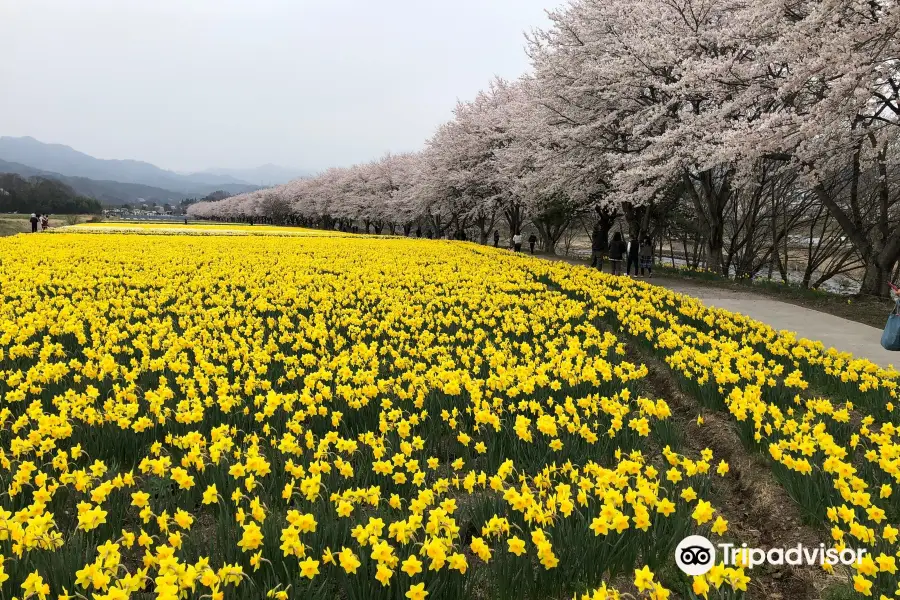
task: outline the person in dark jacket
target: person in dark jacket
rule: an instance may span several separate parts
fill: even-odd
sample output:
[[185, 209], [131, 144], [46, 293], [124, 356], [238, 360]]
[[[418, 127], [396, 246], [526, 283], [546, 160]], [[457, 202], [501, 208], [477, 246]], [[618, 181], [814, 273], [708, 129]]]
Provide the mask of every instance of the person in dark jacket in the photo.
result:
[[595, 267], [602, 272], [604, 255], [608, 248], [608, 240], [606, 234], [599, 228], [595, 228], [592, 238], [592, 254], [591, 267]]
[[32, 213], [30, 217], [31, 229], [32, 233], [33, 233], [37, 232], [37, 228], [39, 220], [40, 220], [40, 215], [33, 213]]
[[528, 241], [530, 248], [530, 252], [532, 255], [534, 254], [535, 246], [537, 239], [536, 235], [533, 233], [529, 236]]
[[611, 273], [614, 275], [621, 275], [621, 266], [626, 250], [625, 242], [622, 240], [622, 236], [620, 232], [616, 232], [613, 237], [612, 241], [609, 245], [608, 254], [611, 264]]
[[495, 230], [494, 233], [493, 240], [494, 238], [494, 247], [497, 248], [499, 243], [500, 237], [500, 235], [499, 230]]
[[626, 274], [631, 275], [633, 267], [634, 276], [638, 276], [639, 259], [640, 253], [639, 239], [637, 235], [632, 235], [627, 245], [627, 251]]
[[640, 246], [640, 262], [641, 274], [643, 277], [645, 269], [647, 270], [647, 276], [652, 278], [653, 250], [653, 244], [650, 237], [645, 237]]

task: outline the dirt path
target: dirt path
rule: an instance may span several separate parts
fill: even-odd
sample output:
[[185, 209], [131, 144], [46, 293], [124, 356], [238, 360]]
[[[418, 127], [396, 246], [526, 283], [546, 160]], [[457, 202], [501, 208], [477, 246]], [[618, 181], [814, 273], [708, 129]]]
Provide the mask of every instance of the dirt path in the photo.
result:
[[[673, 410], [673, 418], [683, 436], [683, 442], [692, 455], [697, 455], [706, 447], [714, 452], [714, 464], [724, 459], [731, 468], [725, 477], [713, 477], [713, 503], [717, 510], [729, 523], [728, 540], [757, 548], [794, 547], [798, 542], [812, 548], [829, 541], [828, 531], [804, 525], [799, 509], [776, 480], [763, 455], [749, 452], [742, 443], [727, 415], [703, 409], [695, 399], [680, 390], [665, 363], [648, 352], [631, 347], [631, 357], [649, 367], [650, 373], [644, 384], [649, 395], [666, 399]], [[823, 597], [823, 591], [841, 582], [840, 576], [831, 576], [816, 567], [763, 566], [752, 569], [749, 596], [754, 599], [789, 600], [812, 600]], [[695, 418], [702, 413], [705, 422], [701, 427]]]

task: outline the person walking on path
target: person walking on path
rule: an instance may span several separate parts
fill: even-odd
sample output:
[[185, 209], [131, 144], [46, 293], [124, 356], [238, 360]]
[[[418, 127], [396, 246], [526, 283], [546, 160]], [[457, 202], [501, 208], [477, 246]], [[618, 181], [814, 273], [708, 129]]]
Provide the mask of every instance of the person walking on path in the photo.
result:
[[532, 233], [529, 237], [528, 241], [530, 248], [530, 252], [533, 256], [534, 255], [535, 245], [537, 241], [537, 239], [536, 235]]
[[46, 232], [49, 228], [49, 216], [45, 213], [41, 218], [41, 230]]
[[608, 240], [600, 228], [595, 228], [592, 240], [592, 252], [591, 267], [595, 267], [602, 272], [604, 254], [608, 248]]
[[890, 351], [900, 351], [900, 289], [892, 283], [888, 282], [890, 289], [890, 295], [895, 304], [893, 309], [889, 315], [881, 339], [881, 344], [884, 349]]
[[32, 233], [33, 233], [37, 232], [38, 224], [40, 217], [34, 213], [32, 213], [30, 217], [31, 229]]
[[516, 233], [512, 239], [513, 244], [513, 248], [515, 252], [520, 252], [522, 244], [522, 236], [520, 233]]
[[626, 253], [626, 246], [619, 231], [614, 234], [612, 241], [609, 243], [608, 255], [611, 265], [611, 273], [614, 275], [621, 275], [621, 266], [623, 258]]
[[634, 276], [638, 276], [638, 271], [640, 251], [638, 239], [638, 236], [632, 235], [627, 244], [627, 250], [626, 273], [627, 275], [631, 275], [633, 266]]
[[653, 244], [650, 237], [645, 237], [640, 246], [640, 268], [641, 276], [643, 276], [646, 268], [647, 271], [647, 277], [652, 277], [653, 251]]
[[499, 230], [495, 230], [494, 233], [493, 237], [494, 241], [494, 247], [497, 248], [499, 243], [500, 237], [500, 235]]

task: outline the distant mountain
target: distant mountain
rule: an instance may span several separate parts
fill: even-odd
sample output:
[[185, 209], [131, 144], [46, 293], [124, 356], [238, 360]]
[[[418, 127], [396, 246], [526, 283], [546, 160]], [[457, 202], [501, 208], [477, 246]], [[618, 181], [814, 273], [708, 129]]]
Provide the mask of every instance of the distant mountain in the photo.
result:
[[265, 186], [271, 186], [281, 184], [305, 176], [311, 175], [311, 173], [295, 169], [287, 168], [272, 164], [266, 164], [255, 168], [247, 169], [230, 169], [220, 168], [208, 169], [193, 175], [200, 177], [211, 175], [220, 176], [228, 176], [244, 182]]
[[0, 160], [0, 173], [14, 173], [23, 177], [42, 176], [53, 176], [48, 172], [18, 163]]
[[256, 190], [259, 186], [226, 174], [200, 173], [185, 175], [163, 169], [149, 163], [135, 160], [115, 160], [99, 159], [60, 144], [47, 144], [30, 137], [0, 137], [0, 159], [69, 177], [82, 177], [100, 181], [149, 186], [188, 195], [205, 195], [220, 188], [231, 193], [239, 193]]
[[185, 194], [151, 186], [113, 181], [95, 180], [83, 177], [71, 177], [17, 163], [0, 160], [0, 173], [14, 173], [26, 178], [37, 176], [58, 180], [70, 186], [77, 194], [97, 199], [102, 205], [113, 206], [125, 204], [133, 204], [140, 201], [162, 204], [179, 202], [189, 196]]

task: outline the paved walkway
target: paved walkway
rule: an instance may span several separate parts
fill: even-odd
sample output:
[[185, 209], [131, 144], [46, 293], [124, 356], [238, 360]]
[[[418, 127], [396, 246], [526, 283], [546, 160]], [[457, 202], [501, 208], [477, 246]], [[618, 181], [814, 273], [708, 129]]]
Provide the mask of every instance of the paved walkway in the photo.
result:
[[767, 324], [778, 330], [788, 330], [808, 339], [822, 341], [826, 347], [831, 346], [841, 351], [851, 352], [855, 357], [863, 357], [884, 367], [891, 365], [900, 366], [900, 352], [889, 352], [880, 345], [882, 330], [822, 312], [792, 304], [778, 301], [756, 294], [704, 286], [683, 280], [663, 278], [652, 278], [650, 282], [700, 299], [704, 304], [740, 313]]
[[[827, 347], [833, 347], [840, 351], [852, 353], [856, 357], [865, 358], [883, 367], [895, 366], [900, 371], [900, 352], [889, 352], [880, 345], [882, 330], [874, 327], [801, 306], [772, 299], [768, 297], [750, 292], [717, 288], [675, 278], [655, 277], [648, 282], [701, 299], [704, 304], [740, 313], [767, 324], [778, 330], [789, 330], [807, 339], [820, 341]], [[585, 261], [571, 258], [559, 257], [544, 257], [574, 264], [586, 265]]]

